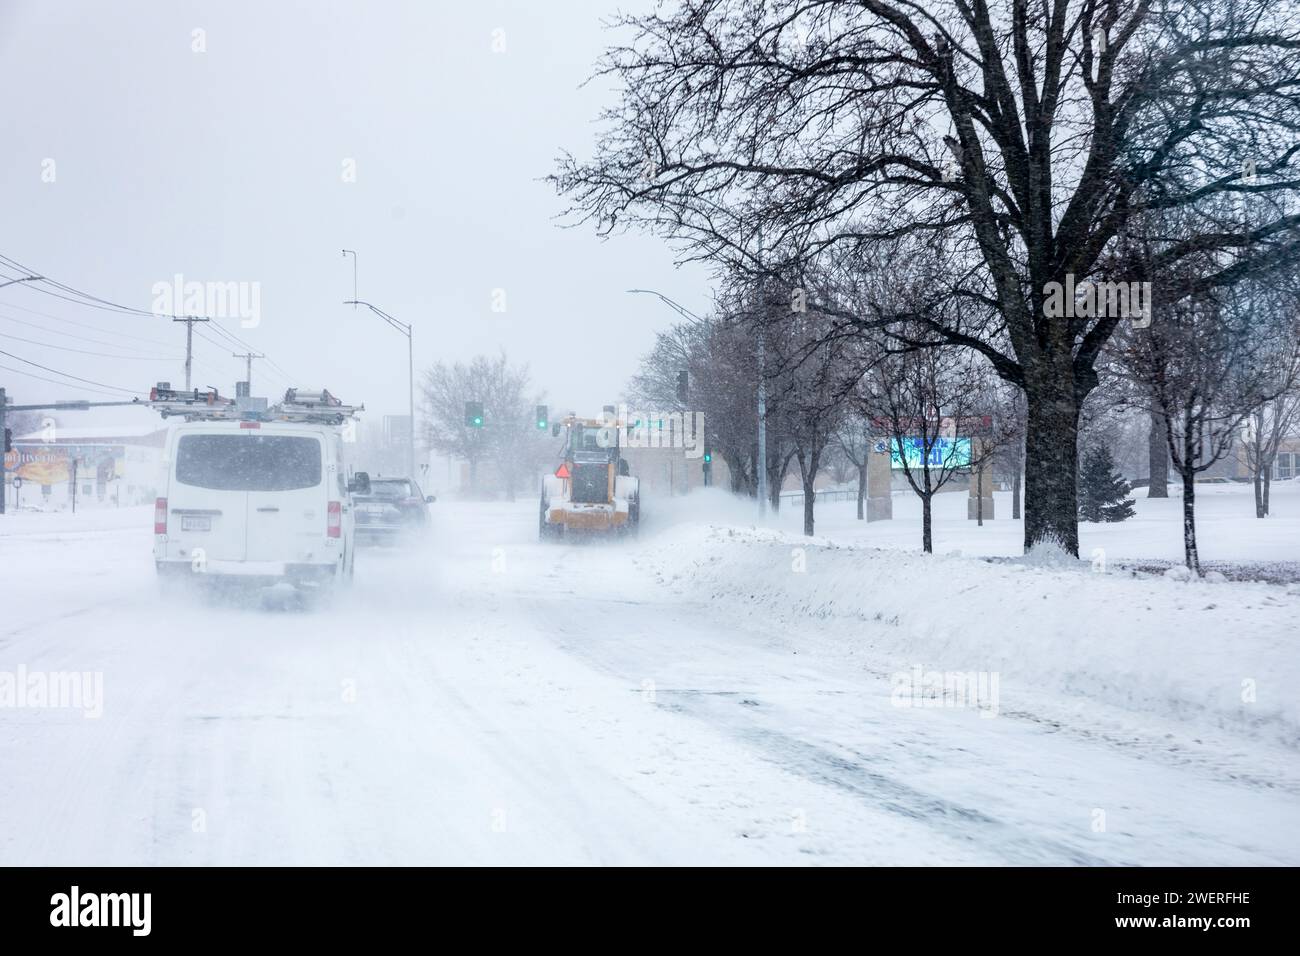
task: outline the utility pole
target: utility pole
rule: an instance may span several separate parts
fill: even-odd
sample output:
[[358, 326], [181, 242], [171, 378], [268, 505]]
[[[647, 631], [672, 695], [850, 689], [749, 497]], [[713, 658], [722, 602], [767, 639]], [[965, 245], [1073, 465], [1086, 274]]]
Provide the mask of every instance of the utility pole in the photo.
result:
[[185, 383], [185, 390], [190, 392], [191, 386], [193, 325], [197, 322], [208, 322], [209, 318], [189, 316], [185, 317], [174, 317], [173, 322], [185, 322], [187, 327], [186, 338]]
[[[252, 359], [258, 359], [265, 358], [264, 354], [250, 352], [246, 353], [232, 353], [232, 357], [241, 358], [246, 361], [246, 376], [245, 380], [251, 396], [251, 375]], [[187, 383], [187, 390], [190, 388]]]

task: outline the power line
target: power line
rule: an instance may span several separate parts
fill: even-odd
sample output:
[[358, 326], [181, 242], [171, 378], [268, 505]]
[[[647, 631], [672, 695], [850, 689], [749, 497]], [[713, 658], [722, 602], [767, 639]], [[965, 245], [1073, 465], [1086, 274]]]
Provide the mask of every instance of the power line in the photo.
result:
[[0, 354], [51, 373], [83, 383], [135, 395], [146, 394], [138, 391], [79, 377], [38, 363], [1, 349]]
[[[23, 288], [30, 288], [71, 302], [120, 314], [129, 314], [152, 318], [163, 317], [179, 321], [187, 321], [187, 331], [192, 331], [194, 322], [186, 320], [202, 318], [210, 322], [212, 326], [240, 347], [252, 350], [252, 346], [227, 330], [221, 323], [210, 317], [181, 316], [169, 313], [152, 312], [127, 306], [87, 293], [38, 273], [13, 258], [0, 254], [0, 261], [23, 273]], [[267, 364], [277, 369], [289, 380], [294, 378], [268, 356], [265, 360]], [[45, 283], [79, 298], [73, 298], [42, 287], [39, 283]]]
[[[82, 328], [98, 331], [109, 331], [100, 326], [65, 318], [10, 302], [5, 302], [6, 308], [16, 309], [23, 312]], [[159, 339], [135, 335], [112, 329], [113, 334], [120, 338], [126, 338], [157, 346], [166, 346], [166, 343]], [[36, 325], [38, 328], [64, 335], [72, 335], [72, 333], [66, 333]], [[3, 316], [11, 321], [24, 321], [8, 316]], [[26, 321], [29, 325], [34, 324]]]
[[[202, 328], [196, 328], [195, 334], [206, 343], [223, 351], [228, 347], [221, 342], [204, 334]], [[273, 378], [277, 379], [283, 384], [290, 387], [293, 383], [282, 376], [283, 375], [273, 374]]]
[[10, 339], [28, 344], [33, 344], [43, 347], [104, 358], [143, 361], [175, 361], [174, 357], [158, 355], [128, 354], [111, 354], [97, 351], [81, 349], [30, 339], [6, 333], [0, 333], [0, 338]]
[[[20, 375], [37, 380], [62, 386], [67, 387], [69, 383], [39, 375], [33, 373], [3, 365], [0, 365], [0, 369], [11, 373]], [[113, 397], [118, 397], [116, 392], [82, 385], [82, 388], [96, 393]]]
[[53, 334], [72, 339], [110, 347], [137, 355], [155, 357], [175, 361], [179, 356], [178, 352], [168, 355], [161, 353], [151, 353], [125, 347], [116, 343], [50, 328], [41, 324], [20, 319], [0, 313], [0, 320], [11, 322], [37, 329], [48, 334]]

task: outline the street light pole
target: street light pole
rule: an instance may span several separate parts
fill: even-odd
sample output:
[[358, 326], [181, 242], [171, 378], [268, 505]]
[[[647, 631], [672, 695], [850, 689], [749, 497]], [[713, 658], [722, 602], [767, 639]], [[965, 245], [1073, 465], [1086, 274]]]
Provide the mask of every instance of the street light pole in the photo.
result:
[[358, 299], [357, 282], [357, 253], [353, 250], [343, 249], [342, 254], [345, 259], [349, 255], [353, 256], [354, 264], [354, 293], [353, 299], [354, 303]]
[[[766, 447], [766, 381], [765, 348], [767, 307], [765, 283], [760, 286], [760, 321], [757, 348], [758, 378], [757, 388], [758, 448], [758, 473], [757, 478], [760, 518], [765, 518], [767, 514], [768, 500], [767, 462]], [[758, 253], [760, 268], [763, 255], [763, 233], [761, 223], [757, 232], [758, 243]]]
[[765, 327], [760, 330], [757, 352], [758, 358], [758, 380], [757, 401], [758, 433], [757, 437], [758, 447], [757, 487], [758, 491], [760, 517], [765, 517], [767, 512], [768, 492], [766, 442], [766, 395], [765, 372]]
[[412, 326], [399, 320], [368, 302], [354, 299], [345, 301], [344, 304], [360, 305], [366, 307], [379, 316], [393, 328], [405, 335], [408, 340], [408, 475], [412, 481], [416, 479], [415, 458], [414, 390], [413, 385], [413, 341]]

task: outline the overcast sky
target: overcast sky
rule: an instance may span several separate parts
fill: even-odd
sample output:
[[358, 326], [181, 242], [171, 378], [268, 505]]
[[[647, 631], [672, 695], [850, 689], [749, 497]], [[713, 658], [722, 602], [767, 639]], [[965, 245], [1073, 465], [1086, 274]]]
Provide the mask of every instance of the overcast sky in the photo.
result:
[[[537, 2], [162, 2], [4, 2], [0, 6], [0, 86], [5, 90], [4, 147], [0, 151], [0, 252], [70, 286], [139, 308], [151, 308], [154, 284], [181, 273], [186, 281], [260, 283], [260, 324], [226, 326], [289, 373], [295, 385], [323, 386], [378, 413], [405, 411], [405, 340], [374, 316], [340, 304], [352, 296], [352, 263], [340, 249], [359, 251], [359, 295], [415, 326], [416, 366], [500, 350], [530, 363], [535, 381], [557, 406], [593, 411], [617, 399], [655, 333], [676, 317], [658, 300], [624, 293], [633, 286], [655, 288], [696, 310], [708, 307], [708, 275], [699, 267], [675, 268], [663, 242], [636, 235], [600, 241], [590, 228], [560, 229], [554, 219], [563, 206], [543, 178], [561, 149], [588, 154], [597, 111], [615, 97], [605, 82], [578, 89], [612, 35], [600, 22], [616, 9], [612, 0]], [[97, 382], [143, 390], [159, 379], [182, 382], [183, 327], [159, 318], [124, 316], [78, 306], [18, 285], [0, 289], [0, 350]], [[209, 329], [196, 348], [195, 382], [231, 389], [243, 366]], [[99, 396], [75, 384], [54, 385], [0, 369], [12, 402]], [[265, 394], [286, 384], [268, 364], [256, 363], [254, 393]], [[505, 290], [505, 313], [493, 312], [493, 289]], [[47, 374], [2, 355], [0, 366]], [[348, 160], [355, 162], [355, 182], [344, 181]], [[114, 352], [112, 360], [69, 350]]]

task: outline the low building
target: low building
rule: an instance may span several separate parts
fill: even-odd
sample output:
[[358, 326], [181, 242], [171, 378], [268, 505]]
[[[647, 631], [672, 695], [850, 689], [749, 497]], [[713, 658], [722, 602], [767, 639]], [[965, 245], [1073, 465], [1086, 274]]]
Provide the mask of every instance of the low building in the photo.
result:
[[158, 487], [167, 428], [156, 423], [83, 427], [63, 427], [52, 424], [45, 429], [13, 438], [13, 449], [5, 458], [6, 499], [16, 506], [60, 510], [70, 506], [75, 493], [77, 507], [122, 506], [152, 503]]

